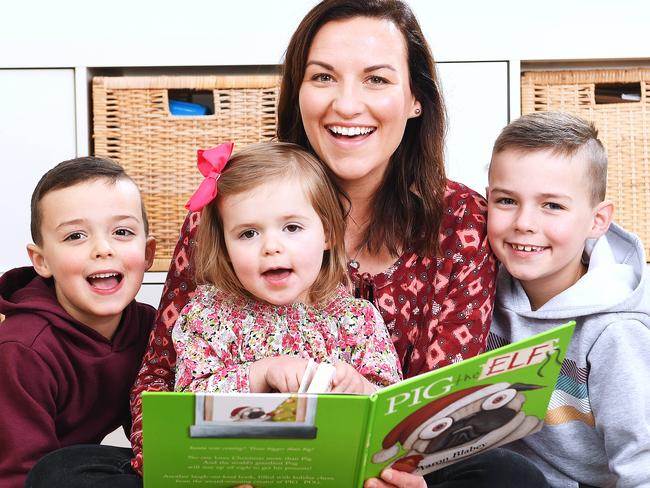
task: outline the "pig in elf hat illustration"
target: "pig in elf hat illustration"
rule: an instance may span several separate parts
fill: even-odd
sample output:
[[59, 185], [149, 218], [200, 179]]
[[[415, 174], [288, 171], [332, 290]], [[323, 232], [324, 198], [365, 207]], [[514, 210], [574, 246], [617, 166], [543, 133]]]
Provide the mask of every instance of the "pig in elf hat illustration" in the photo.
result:
[[401, 449], [399, 445], [408, 452], [391, 463], [391, 468], [398, 470], [423, 474], [438, 469], [483, 450], [510, 442], [540, 429], [544, 420], [527, 414], [521, 410], [527, 398], [520, 392], [541, 388], [541, 385], [499, 383], [473, 387], [461, 390], [429, 403], [411, 414], [394, 427], [386, 436], [382, 444], [383, 449], [373, 455], [372, 462], [377, 464], [386, 462], [398, 455]]

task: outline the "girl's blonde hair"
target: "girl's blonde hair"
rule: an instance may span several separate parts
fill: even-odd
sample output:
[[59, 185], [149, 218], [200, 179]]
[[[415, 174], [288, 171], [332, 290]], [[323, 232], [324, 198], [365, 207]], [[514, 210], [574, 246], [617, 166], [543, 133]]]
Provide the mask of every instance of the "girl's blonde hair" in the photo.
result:
[[347, 284], [346, 266], [344, 209], [334, 182], [329, 176], [328, 169], [313, 156], [294, 143], [267, 142], [247, 146], [232, 156], [217, 182], [218, 193], [216, 198], [202, 210], [197, 238], [198, 244], [193, 258], [197, 283], [210, 283], [223, 290], [242, 296], [254, 298], [243, 286], [235, 273], [228, 255], [223, 232], [223, 224], [218, 208], [220, 200], [230, 196], [250, 191], [261, 185], [276, 181], [296, 178], [321, 221], [329, 247], [324, 253], [321, 269], [316, 281], [311, 286], [308, 296], [311, 303], [319, 302], [331, 296], [341, 283]]

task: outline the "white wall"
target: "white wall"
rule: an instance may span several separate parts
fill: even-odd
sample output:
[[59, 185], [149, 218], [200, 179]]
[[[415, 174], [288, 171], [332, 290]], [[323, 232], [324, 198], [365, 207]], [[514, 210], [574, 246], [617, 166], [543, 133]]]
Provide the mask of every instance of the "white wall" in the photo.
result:
[[[1, 221], [12, 231], [3, 244], [0, 271], [27, 262], [23, 244], [29, 241], [27, 218], [29, 195], [44, 169], [59, 161], [88, 153], [89, 119], [88, 68], [121, 67], [274, 65], [280, 63], [291, 33], [315, 0], [113, 0], [5, 0], [0, 8], [0, 168], [5, 176], [0, 179], [0, 208], [19, 208]], [[597, 65], [611, 59], [614, 64], [639, 63], [650, 65], [650, 44], [647, 40], [650, 15], [650, 0], [599, 0], [546, 0], [542, 3], [523, 0], [409, 0], [439, 61], [447, 63], [438, 66], [450, 115], [450, 129], [447, 141], [447, 163], [449, 176], [481, 191], [485, 181], [485, 167], [495, 135], [519, 110], [519, 78], [521, 61], [580, 61]], [[146, 301], [156, 302], [156, 294], [147, 294]]]
[[[153, 66], [279, 64], [291, 32], [315, 1], [311, 0], [185, 0], [112, 0], [108, 2], [81, 0], [6, 0], [1, 11], [3, 20], [0, 32], [0, 67]], [[461, 0], [453, 2], [438, 0], [409, 0], [418, 17], [439, 61], [590, 59], [621, 59], [650, 58], [650, 44], [647, 40], [650, 3], [643, 0], [549, 0], [535, 2], [523, 0]]]

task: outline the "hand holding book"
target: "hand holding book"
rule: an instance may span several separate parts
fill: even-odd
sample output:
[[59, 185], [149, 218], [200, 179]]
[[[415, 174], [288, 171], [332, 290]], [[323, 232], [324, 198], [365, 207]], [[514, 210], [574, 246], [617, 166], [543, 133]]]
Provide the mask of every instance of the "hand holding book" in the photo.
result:
[[304, 358], [294, 356], [280, 355], [282, 356], [267, 357], [259, 360], [251, 364], [249, 373], [250, 393], [267, 393], [273, 391], [283, 393], [295, 392], [299, 390], [301, 380], [308, 364], [308, 360]]
[[332, 381], [331, 393], [364, 394], [370, 395], [377, 390], [376, 386], [372, 384], [353, 367], [347, 363], [340, 361], [335, 364], [336, 373]]
[[313, 359], [309, 359], [303, 375], [300, 381], [300, 388], [296, 391], [299, 393], [330, 393], [363, 394], [369, 395], [375, 392], [377, 388], [372, 384], [352, 366], [346, 362], [340, 361], [333, 365], [325, 362], [317, 363]]
[[318, 363], [311, 359], [306, 359], [299, 357], [283, 355], [264, 358], [255, 362], [251, 365], [249, 373], [250, 393], [266, 393], [271, 392], [288, 393], [301, 392], [312, 393], [326, 393], [371, 394], [377, 389], [353, 367], [347, 363], [340, 361], [333, 365], [324, 362]]

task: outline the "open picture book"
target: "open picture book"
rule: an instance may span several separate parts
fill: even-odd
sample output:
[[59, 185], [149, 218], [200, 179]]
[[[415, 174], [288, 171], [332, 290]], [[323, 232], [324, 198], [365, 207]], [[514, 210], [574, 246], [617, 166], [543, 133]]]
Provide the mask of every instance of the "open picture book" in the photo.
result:
[[575, 323], [571, 322], [532, 337], [381, 389], [369, 396], [309, 392], [328, 390], [334, 367], [311, 362], [304, 374], [300, 392], [292, 394], [244, 394], [143, 392], [144, 488], [191, 486], [229, 487], [246, 483], [259, 488], [292, 486], [361, 487], [365, 479], [376, 476], [386, 467], [409, 472], [424, 474], [533, 433], [542, 428], [545, 415]]

